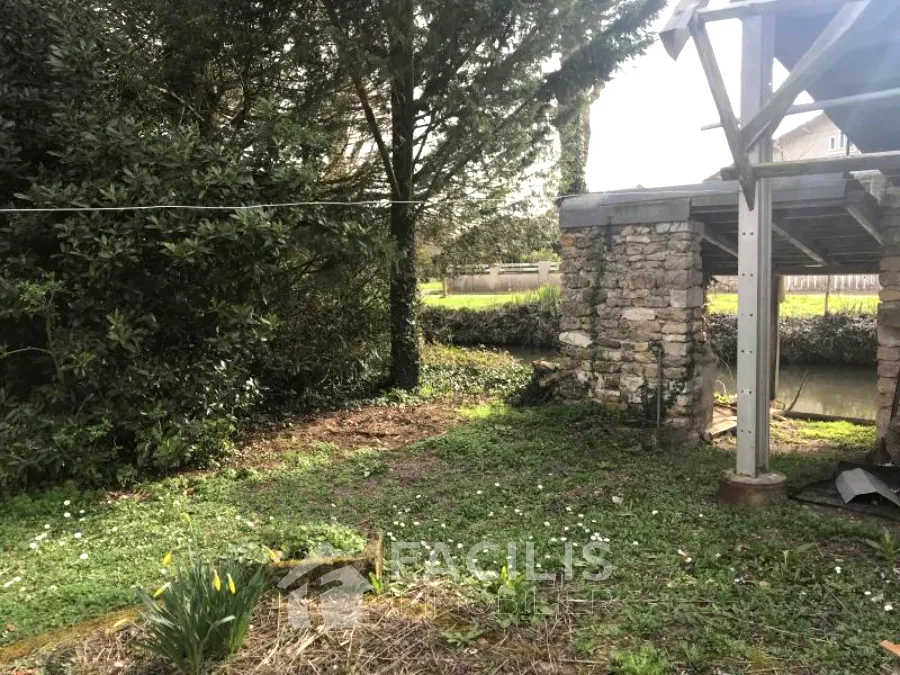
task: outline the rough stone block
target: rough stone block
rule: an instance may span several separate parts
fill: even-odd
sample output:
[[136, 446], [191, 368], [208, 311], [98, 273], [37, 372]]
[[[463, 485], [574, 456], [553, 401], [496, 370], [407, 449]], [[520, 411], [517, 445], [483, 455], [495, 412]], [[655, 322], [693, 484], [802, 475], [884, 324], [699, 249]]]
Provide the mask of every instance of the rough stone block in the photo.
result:
[[878, 310], [878, 324], [883, 326], [896, 328], [900, 327], [900, 302], [894, 301], [882, 303]]
[[630, 324], [630, 337], [635, 340], [646, 341], [658, 339], [661, 334], [660, 331], [661, 326], [660, 322], [654, 321], [635, 323]]
[[877, 358], [879, 362], [884, 361], [896, 361], [900, 360], [900, 347], [879, 346], [877, 350]]
[[679, 334], [686, 335], [692, 333], [693, 329], [692, 323], [686, 322], [665, 322], [662, 327], [662, 334]]
[[885, 361], [879, 363], [877, 370], [878, 377], [884, 377], [891, 378], [896, 382], [897, 375], [900, 373], [900, 361]]
[[886, 347], [900, 347], [900, 328], [883, 325], [879, 325], [877, 328], [877, 334], [879, 346]]
[[674, 289], [670, 290], [670, 301], [673, 308], [685, 308], [702, 307], [705, 294], [702, 287], [696, 286], [684, 290], [680, 289]]
[[583, 348], [591, 346], [594, 342], [590, 335], [585, 332], [579, 331], [568, 331], [560, 334], [559, 339], [561, 343]]
[[666, 342], [664, 345], [664, 353], [666, 357], [673, 356], [684, 356], [691, 352], [690, 346], [686, 343], [670, 342]]
[[884, 396], [892, 396], [896, 387], [896, 377], [885, 377], [879, 376], [876, 385], [876, 390], [879, 395]]
[[629, 308], [622, 311], [622, 318], [628, 321], [637, 322], [646, 322], [656, 320], [656, 310], [651, 308]]
[[882, 271], [879, 276], [879, 281], [882, 287], [896, 287], [900, 286], [900, 272], [894, 271]]

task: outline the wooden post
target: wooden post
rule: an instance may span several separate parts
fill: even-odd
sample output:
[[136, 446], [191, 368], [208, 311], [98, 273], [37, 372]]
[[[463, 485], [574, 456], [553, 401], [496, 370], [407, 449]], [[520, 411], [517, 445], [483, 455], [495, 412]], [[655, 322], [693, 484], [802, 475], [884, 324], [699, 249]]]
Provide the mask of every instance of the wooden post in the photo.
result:
[[826, 283], [824, 303], [824, 315], [827, 316], [829, 315], [829, 305], [831, 286], [831, 275], [826, 275]]

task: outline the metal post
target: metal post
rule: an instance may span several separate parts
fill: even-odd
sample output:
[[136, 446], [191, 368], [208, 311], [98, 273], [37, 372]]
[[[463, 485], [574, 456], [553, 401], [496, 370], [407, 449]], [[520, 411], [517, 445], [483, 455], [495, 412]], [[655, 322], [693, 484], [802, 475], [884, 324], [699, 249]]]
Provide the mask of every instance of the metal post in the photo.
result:
[[[772, 267], [771, 263], [772, 199], [770, 180], [757, 180], [754, 209], [750, 209], [743, 194], [739, 198], [738, 361], [738, 407], [737, 474], [754, 477], [767, 471], [769, 443], [769, 388]], [[749, 17], [743, 20], [741, 85], [741, 122], [746, 125], [772, 95], [772, 78], [774, 54], [774, 18], [770, 15]], [[766, 133], [749, 154], [750, 163], [770, 162], [772, 158], [772, 144], [770, 135]]]
[[784, 275], [774, 274], [771, 298], [771, 330], [770, 334], [771, 348], [770, 395], [770, 401], [776, 400], [779, 383], [780, 363], [780, 337], [779, 322], [780, 306], [784, 298]]

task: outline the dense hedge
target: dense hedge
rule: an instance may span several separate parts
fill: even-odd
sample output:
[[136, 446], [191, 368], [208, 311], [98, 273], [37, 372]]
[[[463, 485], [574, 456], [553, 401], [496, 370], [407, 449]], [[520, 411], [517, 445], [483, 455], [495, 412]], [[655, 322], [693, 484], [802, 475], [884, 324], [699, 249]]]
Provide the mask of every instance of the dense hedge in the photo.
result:
[[[877, 350], [876, 319], [875, 315], [857, 315], [836, 314], [827, 316], [795, 317], [782, 318], [780, 322], [781, 340], [781, 361], [787, 363], [862, 365], [871, 365], [875, 363]], [[709, 317], [709, 333], [715, 353], [725, 361], [734, 362], [737, 355], [737, 319], [735, 315], [717, 314]]]
[[540, 302], [525, 304], [508, 304], [489, 309], [450, 309], [438, 307], [423, 307], [420, 314], [420, 323], [426, 341], [458, 345], [515, 346], [553, 349], [557, 348], [558, 319], [555, 313]]
[[[428, 307], [423, 309], [420, 321], [426, 340], [460, 345], [523, 346], [553, 349], [557, 348], [558, 321], [554, 313], [537, 303], [529, 304], [511, 304], [488, 310], [451, 309]], [[875, 315], [851, 315], [837, 314], [828, 316], [781, 318], [781, 359], [787, 363], [870, 365], [875, 364], [877, 345]], [[708, 318], [709, 335], [716, 354], [725, 361], [735, 361], [737, 352], [737, 316], [717, 313]]]

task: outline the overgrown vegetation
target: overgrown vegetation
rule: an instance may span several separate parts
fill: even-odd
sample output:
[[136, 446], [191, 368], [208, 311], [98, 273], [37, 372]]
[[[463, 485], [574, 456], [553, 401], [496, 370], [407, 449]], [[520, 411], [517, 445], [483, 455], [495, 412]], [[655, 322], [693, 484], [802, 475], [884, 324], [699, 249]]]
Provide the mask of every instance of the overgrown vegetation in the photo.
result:
[[[422, 331], [427, 340], [462, 345], [517, 346], [556, 350], [559, 332], [557, 316], [547, 303], [522, 301], [513, 296], [487, 296], [490, 301], [482, 308], [447, 309], [436, 302], [426, 305], [421, 314]], [[783, 363], [870, 365], [875, 364], [877, 347], [876, 316], [868, 314], [847, 313], [824, 316], [783, 316], [780, 321], [781, 339], [780, 354]], [[737, 316], [732, 314], [713, 313], [708, 316], [707, 333], [716, 354], [725, 362], [735, 362], [737, 352]], [[481, 296], [450, 296], [450, 302], [467, 302], [468, 298]], [[507, 299], [506, 304], [494, 305], [498, 297]]]
[[[241, 1], [108, 0], [88, 5], [71, 0], [15, 0], [5, 5], [0, 50], [0, 205], [26, 210], [0, 216], [0, 490], [21, 490], [71, 479], [84, 485], [120, 482], [220, 460], [244, 417], [263, 403], [277, 407], [370, 395], [388, 382], [411, 392], [421, 384], [416, 307], [416, 241], [421, 238], [459, 251], [492, 248], [478, 233], [503, 231], [523, 247], [516, 255], [553, 244], [555, 230], [545, 193], [523, 196], [518, 180], [536, 177], [533, 166], [552, 159], [552, 139], [571, 94], [607, 81], [620, 64], [649, 45], [648, 27], [663, 1], [564, 2], [543, 6], [505, 0], [434, 5], [406, 0], [376, 8], [355, 1], [246, 3]], [[562, 48], [565, 56], [549, 73], [543, 65]]]
[[[72, 479], [88, 485], [211, 462], [227, 451], [240, 418], [268, 395], [282, 398], [309, 390], [347, 391], [383, 373], [387, 332], [384, 234], [364, 212], [312, 207], [262, 210], [51, 212], [2, 214], [0, 228], [0, 491]], [[304, 26], [284, 1], [254, 9], [242, 3], [224, 3], [192, 20], [196, 30], [227, 26], [228, 44], [196, 44], [194, 30], [185, 35], [177, 7], [162, 0], [91, 8], [66, 0], [16, 0], [3, 13], [7, 25], [0, 51], [0, 203], [25, 208], [169, 204], [230, 205], [332, 198], [353, 189], [352, 178], [330, 160], [345, 125], [334, 119], [331, 99], [318, 88], [328, 78], [282, 93], [281, 74], [302, 66], [273, 47]], [[247, 69], [240, 85], [232, 79], [237, 62]], [[121, 28], [115, 10], [123, 11], [127, 28]]]
[[[496, 600], [460, 627], [438, 623], [437, 633], [448, 649], [450, 639], [479, 648], [476, 672], [490, 672], [508, 657], [492, 648], [537, 638], [536, 630], [551, 631], [555, 655], [607, 664], [616, 649], [615, 668], [670, 662], [672, 669], [703, 673], [772, 669], [805, 673], [873, 672], [886, 661], [877, 643], [896, 629], [897, 575], [882, 553], [883, 525], [843, 517], [839, 512], [788, 505], [752, 513], [719, 506], [715, 497], [720, 471], [734, 463], [731, 450], [712, 448], [649, 455], [640, 431], [622, 428], [610, 412], [594, 407], [567, 406], [515, 409], [494, 405], [466, 410], [470, 423], [409, 448], [393, 451], [298, 445], [288, 433], [280, 443], [282, 463], [216, 475], [185, 477], [144, 485], [138, 493], [106, 504], [107, 496], [57, 492], [3, 503], [1, 579], [21, 578], [0, 592], [0, 615], [19, 630], [2, 634], [5, 643], [134, 601], [132, 583], [152, 591], [167, 580], [158, 563], [168, 549], [182, 556], [189, 534], [182, 514], [190, 513], [196, 544], [211, 559], [235, 554], [236, 548], [262, 556], [265, 524], [331, 522], [383, 532], [388, 553], [391, 541], [448, 542], [454, 564], [463, 569], [466, 549], [479, 541], [498, 541], [499, 549], [478, 554], [480, 569], [499, 572], [506, 563], [506, 541], [534, 545], [534, 560], [544, 572], [563, 569], [565, 542], [580, 547], [599, 538], [608, 542], [612, 574], [606, 581], [584, 582], [579, 577], [562, 587], [539, 582], [533, 590], [510, 572], [496, 583], [507, 588], [508, 612], [498, 613]], [[863, 455], [873, 443], [872, 428], [861, 428], [855, 441], [839, 430], [848, 444], [833, 450], [831, 424], [776, 423], [778, 441], [771, 464], [795, 483], [829, 475], [834, 461]], [[417, 581], [430, 552], [422, 545], [421, 557], [381, 591], [391, 599], [399, 595], [423, 626], [428, 616]], [[483, 587], [464, 575], [453, 593], [481, 596]], [[279, 633], [279, 654], [303, 634]], [[84, 522], [62, 518], [62, 509], [85, 509]], [[47, 523], [52, 527], [35, 552], [27, 546]], [[255, 621], [265, 636], [278, 618]], [[335, 644], [342, 660], [360, 658]], [[524, 658], [542, 658], [522, 647]], [[516, 573], [525, 569], [521, 552]]]
[[[781, 341], [780, 346], [780, 359], [786, 363], [875, 365], [877, 348], [876, 319], [875, 315], [857, 314], [834, 314], [826, 316], [786, 317], [780, 320]], [[716, 354], [726, 362], [735, 362], [737, 354], [737, 319], [736, 315], [717, 314], [709, 316], [708, 333]]]
[[461, 345], [517, 346], [553, 349], [557, 347], [559, 334], [557, 313], [553, 306], [538, 302], [509, 304], [481, 309], [449, 309], [437, 306], [424, 306], [419, 315], [424, 337], [427, 341]]

